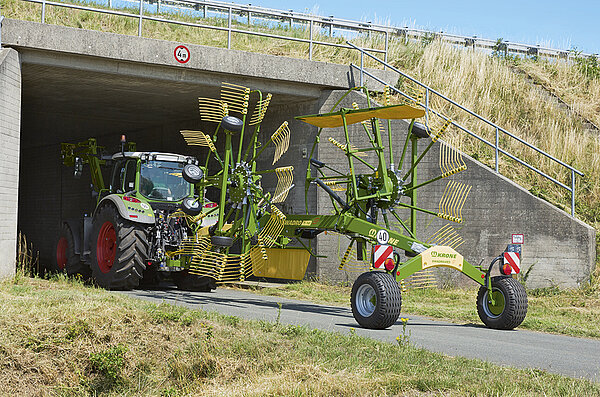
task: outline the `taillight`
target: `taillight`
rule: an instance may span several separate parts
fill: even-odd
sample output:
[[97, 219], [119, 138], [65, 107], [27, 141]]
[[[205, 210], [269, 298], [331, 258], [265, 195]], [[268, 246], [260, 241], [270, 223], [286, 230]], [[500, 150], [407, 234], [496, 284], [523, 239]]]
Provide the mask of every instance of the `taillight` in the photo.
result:
[[142, 202], [138, 199], [134, 197], [128, 196], [122, 196], [123, 200], [126, 201], [133, 203], [139, 203]]
[[391, 258], [387, 258], [384, 263], [385, 268], [387, 271], [391, 271], [395, 268], [395, 264], [393, 259]]
[[512, 271], [510, 264], [503, 264], [500, 269], [502, 274], [507, 275], [511, 275]]

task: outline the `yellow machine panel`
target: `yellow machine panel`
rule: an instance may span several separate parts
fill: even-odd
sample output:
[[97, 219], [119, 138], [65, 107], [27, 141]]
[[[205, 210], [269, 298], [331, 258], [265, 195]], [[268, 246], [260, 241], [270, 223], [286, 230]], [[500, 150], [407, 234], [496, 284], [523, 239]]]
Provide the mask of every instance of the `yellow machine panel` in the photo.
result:
[[302, 280], [306, 272], [310, 255], [308, 251], [304, 249], [288, 248], [284, 249], [278, 248], [267, 248], [266, 251], [268, 259], [264, 265], [254, 271], [254, 275], [258, 277], [277, 278], [295, 280]]

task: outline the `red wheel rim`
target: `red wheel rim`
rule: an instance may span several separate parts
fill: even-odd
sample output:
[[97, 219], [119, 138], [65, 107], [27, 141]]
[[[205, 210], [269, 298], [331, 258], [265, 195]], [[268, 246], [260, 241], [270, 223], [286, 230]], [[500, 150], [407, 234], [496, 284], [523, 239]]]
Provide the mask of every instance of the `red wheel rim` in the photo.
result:
[[58, 242], [56, 255], [57, 263], [59, 269], [63, 271], [66, 266], [67, 260], [67, 253], [68, 243], [66, 238], [65, 237], [61, 237]]
[[104, 273], [108, 273], [113, 266], [116, 254], [116, 233], [113, 225], [109, 220], [101, 226], [97, 242], [97, 259], [100, 270]]

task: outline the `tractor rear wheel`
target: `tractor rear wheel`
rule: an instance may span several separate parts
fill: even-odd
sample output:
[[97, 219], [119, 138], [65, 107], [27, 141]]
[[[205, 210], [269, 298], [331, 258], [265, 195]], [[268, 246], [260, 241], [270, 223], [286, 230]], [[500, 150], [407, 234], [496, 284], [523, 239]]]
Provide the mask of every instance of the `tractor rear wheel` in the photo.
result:
[[353, 285], [351, 296], [351, 304], [353, 316], [359, 324], [363, 327], [371, 329], [384, 329], [393, 325], [397, 320], [401, 311], [401, 292], [397, 282], [391, 274], [374, 271], [361, 274]]
[[216, 288], [216, 284], [214, 279], [210, 277], [194, 275], [189, 273], [188, 271], [182, 271], [173, 274], [173, 280], [179, 289], [186, 291], [203, 292], [210, 292]]
[[74, 249], [74, 236], [70, 228], [67, 224], [63, 224], [61, 228], [56, 246], [56, 250], [55, 269], [59, 272], [63, 272], [70, 276], [74, 276], [83, 279], [89, 278], [91, 272], [88, 266], [81, 262], [79, 255], [75, 254]]
[[146, 268], [145, 262], [147, 258], [149, 245], [146, 231], [143, 226], [123, 219], [111, 204], [100, 208], [93, 221], [93, 225], [91, 251], [92, 275], [96, 283], [103, 288], [112, 289], [130, 289], [138, 286]]
[[481, 286], [478, 293], [477, 302], [477, 309], [479, 317], [486, 326], [495, 329], [510, 330], [520, 325], [525, 318], [528, 306], [527, 295], [524, 287], [516, 280], [508, 276], [497, 276], [491, 278], [491, 282], [492, 290], [491, 294], [494, 299], [494, 304], [492, 304], [489, 291], [486, 286]]

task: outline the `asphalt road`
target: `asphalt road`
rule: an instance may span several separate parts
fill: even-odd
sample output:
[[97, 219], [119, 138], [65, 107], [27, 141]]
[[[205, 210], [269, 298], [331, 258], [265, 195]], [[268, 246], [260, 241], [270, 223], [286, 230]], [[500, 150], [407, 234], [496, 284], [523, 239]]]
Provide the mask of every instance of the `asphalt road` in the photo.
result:
[[[521, 368], [537, 368], [564, 375], [600, 381], [600, 340], [569, 337], [522, 330], [502, 331], [489, 329], [479, 324], [456, 324], [433, 320], [419, 316], [401, 314], [409, 319], [407, 328], [411, 332], [410, 340], [414, 345], [452, 356], [461, 356], [469, 358], [476, 358], [499, 364]], [[282, 304], [280, 321], [287, 324], [302, 325], [334, 332], [349, 333], [351, 328], [355, 329], [356, 334], [394, 343], [397, 336], [401, 335], [402, 327], [400, 321], [387, 330], [370, 330], [360, 328], [355, 321], [349, 308], [314, 304], [309, 302], [283, 298], [257, 295], [250, 292], [220, 288], [210, 293], [187, 292], [168, 287], [160, 290], [139, 290], [126, 292], [127, 295], [159, 303], [163, 302], [208, 311], [213, 311], [242, 318], [275, 321], [278, 313], [278, 301]]]

